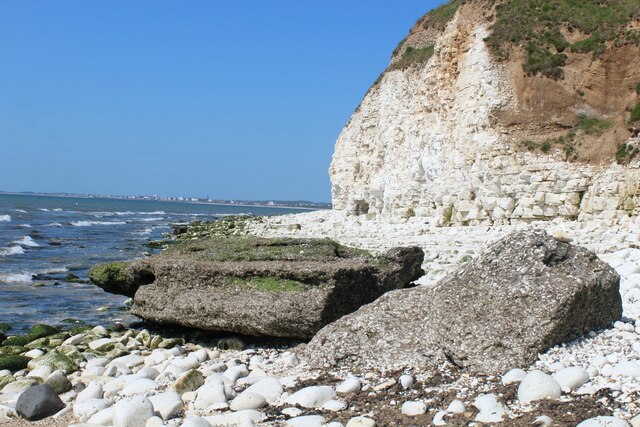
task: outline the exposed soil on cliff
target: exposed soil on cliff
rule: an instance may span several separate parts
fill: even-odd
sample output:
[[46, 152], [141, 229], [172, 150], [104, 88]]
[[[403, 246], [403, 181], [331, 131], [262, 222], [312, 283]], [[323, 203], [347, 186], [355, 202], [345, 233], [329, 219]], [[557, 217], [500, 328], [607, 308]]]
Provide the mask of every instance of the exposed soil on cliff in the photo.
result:
[[567, 1], [548, 2], [540, 0], [521, 2], [510, 0], [491, 2], [483, 0], [453, 0], [421, 17], [393, 53], [388, 71], [422, 67], [433, 55], [439, 38], [446, 30], [446, 26], [457, 13], [458, 19], [486, 25], [492, 31], [486, 42], [495, 59], [510, 75], [514, 90], [515, 102], [507, 108], [495, 111], [496, 125], [501, 125], [516, 149], [557, 155], [567, 161], [595, 164], [627, 163], [634, 154], [619, 149], [640, 127], [640, 94], [637, 89], [640, 83], [640, 4], [631, 0], [614, 2], [589, 0], [578, 5]]

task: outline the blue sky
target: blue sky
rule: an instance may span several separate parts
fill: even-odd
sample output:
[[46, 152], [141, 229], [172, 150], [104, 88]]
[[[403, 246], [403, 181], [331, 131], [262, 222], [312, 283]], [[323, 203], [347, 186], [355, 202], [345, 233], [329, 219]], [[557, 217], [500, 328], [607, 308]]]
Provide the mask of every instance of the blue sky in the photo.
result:
[[229, 199], [301, 199], [330, 202], [329, 165], [336, 138], [371, 83], [387, 65], [392, 50], [421, 15], [443, 1], [416, 0], [393, 2], [386, 0], [262, 1], [49, 1], [2, 0], [0, 8], [0, 190], [86, 193], [183, 195]]

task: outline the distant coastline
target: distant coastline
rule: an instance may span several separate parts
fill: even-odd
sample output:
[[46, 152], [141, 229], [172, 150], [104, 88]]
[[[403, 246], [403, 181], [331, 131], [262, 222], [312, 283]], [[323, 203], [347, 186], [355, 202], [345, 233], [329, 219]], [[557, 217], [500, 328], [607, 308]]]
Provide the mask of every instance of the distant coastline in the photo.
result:
[[149, 201], [209, 205], [229, 206], [252, 207], [263, 207], [279, 209], [288, 209], [292, 208], [306, 210], [326, 210], [331, 209], [331, 203], [321, 203], [306, 201], [286, 201], [274, 200], [262, 201], [240, 200], [219, 200], [206, 198], [186, 197], [139, 196], [98, 195], [92, 194], [58, 193], [24, 192], [20, 192], [0, 191], [0, 195], [36, 196], [37, 197], [54, 197], [114, 200]]

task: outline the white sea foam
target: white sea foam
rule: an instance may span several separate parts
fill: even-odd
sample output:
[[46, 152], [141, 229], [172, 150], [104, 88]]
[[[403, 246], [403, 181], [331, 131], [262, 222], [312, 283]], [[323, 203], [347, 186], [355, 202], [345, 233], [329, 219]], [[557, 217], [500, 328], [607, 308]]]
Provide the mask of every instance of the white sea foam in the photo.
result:
[[30, 283], [32, 279], [32, 273], [14, 273], [12, 274], [0, 274], [0, 282], [11, 283]]
[[41, 246], [33, 240], [30, 236], [25, 236], [20, 239], [13, 242], [14, 243], [21, 246], [26, 247], [36, 247]]
[[142, 236], [151, 234], [154, 229], [154, 227], [147, 227], [145, 229], [133, 232], [132, 234], [137, 235], [142, 235]]
[[47, 227], [63, 227], [63, 225], [59, 223], [50, 223], [45, 225]]
[[148, 222], [162, 221], [165, 218], [161, 217], [150, 217], [148, 218], [136, 218], [137, 221]]
[[24, 254], [24, 249], [20, 246], [11, 246], [4, 248], [0, 248], [0, 256], [6, 256]]
[[45, 212], [49, 212], [49, 209], [45, 208], [39, 208], [39, 210]]
[[11, 216], [9, 215], [0, 215], [0, 222], [7, 222], [11, 221]]
[[18, 227], [25, 228], [31, 228], [33, 227], [29, 224], [19, 224]]
[[124, 225], [127, 223], [124, 221], [75, 221], [70, 223], [72, 224], [71, 225], [78, 227], [87, 227], [95, 225]]
[[15, 212], [26, 213], [27, 213], [27, 211], [22, 209], [14, 209]]
[[46, 274], [51, 274], [64, 273], [68, 272], [68, 268], [64, 267], [57, 267], [55, 268], [43, 270], [43, 273]]
[[61, 208], [56, 208], [52, 210], [55, 212], [61, 212], [64, 210]]

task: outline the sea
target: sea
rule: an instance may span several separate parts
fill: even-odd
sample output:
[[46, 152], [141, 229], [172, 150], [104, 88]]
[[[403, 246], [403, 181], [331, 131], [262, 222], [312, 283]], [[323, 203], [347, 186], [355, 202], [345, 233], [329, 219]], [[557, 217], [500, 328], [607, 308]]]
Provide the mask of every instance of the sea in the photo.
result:
[[302, 212], [304, 210], [251, 206], [202, 204], [143, 200], [0, 194], [0, 321], [13, 325], [12, 333], [22, 333], [38, 322], [54, 325], [77, 321], [108, 326], [116, 321], [129, 324], [139, 320], [128, 313], [125, 304], [127, 297], [107, 293], [88, 282], [87, 272], [95, 264], [113, 261], [137, 259], [158, 252], [146, 246], [149, 241], [162, 239], [164, 234], [171, 231], [170, 224], [201, 220], [214, 220], [225, 216], [245, 214], [268, 216]]

